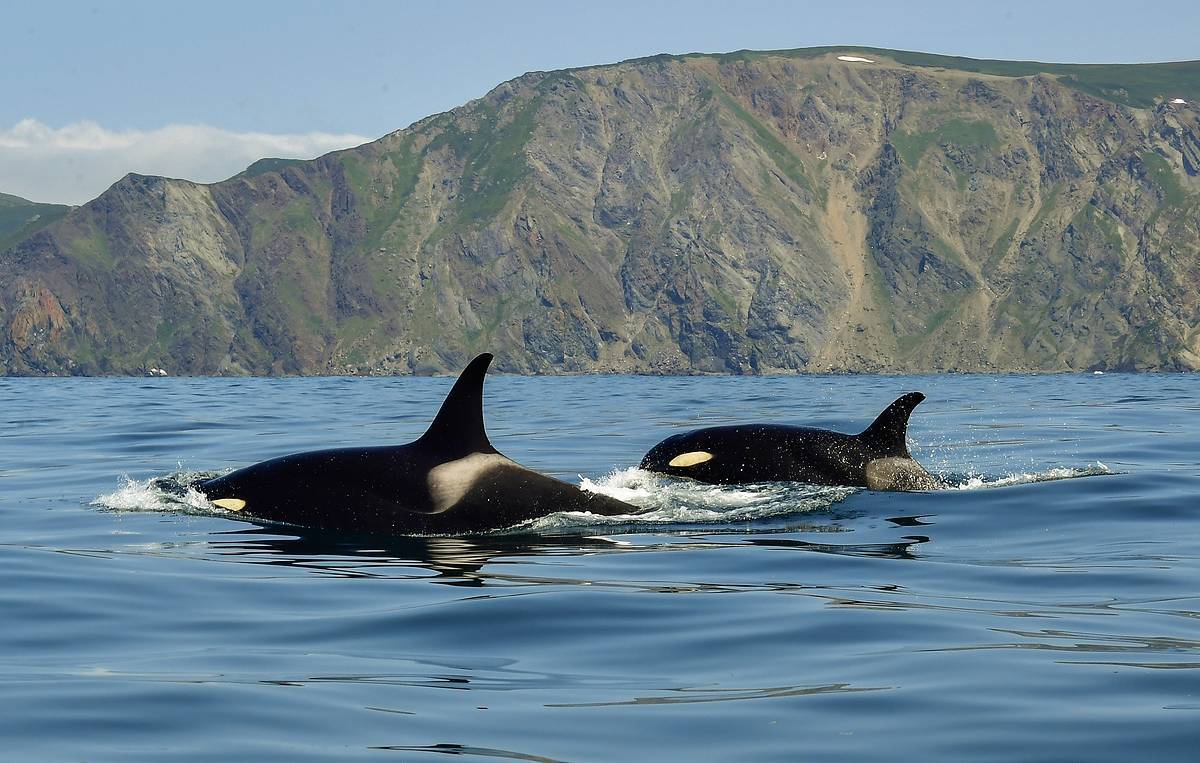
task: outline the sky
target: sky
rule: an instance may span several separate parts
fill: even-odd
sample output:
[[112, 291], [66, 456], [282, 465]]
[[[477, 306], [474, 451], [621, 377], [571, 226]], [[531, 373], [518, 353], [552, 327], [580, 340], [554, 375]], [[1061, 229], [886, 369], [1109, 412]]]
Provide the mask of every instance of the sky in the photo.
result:
[[958, 0], [899, 1], [647, 0], [461, 2], [456, 0], [349, 0], [322, 2], [299, 0], [64, 2], [5, 2], [0, 20], [0, 191], [42, 202], [85, 203], [129, 171], [211, 182], [233, 175], [264, 155], [308, 158], [370, 140], [480, 96], [501, 82], [528, 72], [613, 62], [653, 54], [857, 45], [991, 58], [1090, 63], [1200, 60], [1200, 2], [1171, 0], [1149, 3], [1103, 0], [987, 3]]

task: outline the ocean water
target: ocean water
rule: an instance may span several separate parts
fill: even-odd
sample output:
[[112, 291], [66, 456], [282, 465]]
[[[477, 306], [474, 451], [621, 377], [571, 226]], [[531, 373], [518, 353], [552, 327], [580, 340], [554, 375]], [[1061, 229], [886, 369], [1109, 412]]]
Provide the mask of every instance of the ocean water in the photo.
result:
[[[490, 377], [485, 391], [489, 430], [497, 448], [526, 465], [645, 507], [636, 517], [556, 515], [507, 532], [468, 538], [348, 538], [263, 528], [161, 489], [164, 483], [314, 447], [402, 443], [422, 433], [451, 379], [0, 379], [0, 760], [389, 760], [500, 759], [534, 761], [737, 760], [1196, 760], [1200, 731], [1200, 375], [767, 377], [763, 378]], [[645, 450], [669, 433], [717, 423], [771, 421], [857, 431], [898, 394], [916, 388], [929, 396], [911, 417], [911, 451], [952, 487], [928, 493], [896, 494], [782, 483], [716, 488], [655, 477], [634, 469]]]

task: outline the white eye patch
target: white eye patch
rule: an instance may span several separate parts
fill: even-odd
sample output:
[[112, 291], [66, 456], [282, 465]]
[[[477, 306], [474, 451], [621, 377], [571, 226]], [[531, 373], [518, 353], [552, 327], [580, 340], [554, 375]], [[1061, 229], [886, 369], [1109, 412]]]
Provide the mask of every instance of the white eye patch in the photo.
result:
[[714, 457], [713, 454], [706, 451], [693, 451], [678, 455], [669, 462], [669, 466], [676, 467], [689, 467], [709, 461]]
[[236, 498], [222, 498], [211, 501], [213, 504], [219, 507], [232, 511], [241, 511], [246, 505], [246, 501]]

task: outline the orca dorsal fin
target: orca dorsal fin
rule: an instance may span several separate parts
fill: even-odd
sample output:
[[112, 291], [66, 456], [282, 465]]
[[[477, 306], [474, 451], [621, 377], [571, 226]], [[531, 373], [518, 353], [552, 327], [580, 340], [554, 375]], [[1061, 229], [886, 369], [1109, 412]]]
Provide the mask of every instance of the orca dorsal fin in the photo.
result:
[[474, 358], [460, 374], [429, 427], [418, 441], [433, 447], [459, 454], [466, 454], [478, 452], [491, 453], [496, 452], [489, 440], [484, 427], [483, 405], [483, 384], [487, 370], [494, 356], [489, 353], [483, 353]]
[[889, 405], [858, 437], [869, 447], [885, 455], [906, 457], [910, 457], [906, 442], [908, 421], [913, 409], [925, 399], [925, 395], [919, 392], [912, 392], [901, 396]]

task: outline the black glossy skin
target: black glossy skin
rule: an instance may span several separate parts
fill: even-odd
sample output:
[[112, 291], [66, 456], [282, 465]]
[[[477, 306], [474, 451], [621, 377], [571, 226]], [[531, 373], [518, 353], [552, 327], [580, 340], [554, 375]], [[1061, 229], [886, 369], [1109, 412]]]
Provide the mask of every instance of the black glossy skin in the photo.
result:
[[428, 450], [412, 444], [394, 447], [352, 448], [299, 453], [262, 462], [196, 486], [210, 500], [228, 497], [246, 500], [246, 508], [239, 515], [311, 528], [381, 534], [458, 534], [502, 528], [559, 511], [584, 511], [604, 515], [635, 513], [637, 508], [603, 495], [587, 493], [574, 486], [515, 465], [503, 465], [489, 470], [459, 502], [445, 512], [433, 513], [433, 502], [426, 480], [428, 471], [444, 461]]
[[[796, 481], [810, 484], [856, 486], [893, 490], [918, 490], [935, 488], [938, 482], [910, 456], [905, 442], [908, 418], [913, 408], [925, 398], [921, 393], [910, 393], [897, 399], [861, 434], [847, 434], [816, 428], [771, 424], [752, 424], [712, 427], [671, 436], [654, 446], [642, 460], [640, 467], [647, 470], [714, 484], [732, 484], [773, 481]], [[670, 462], [681, 454], [701, 451], [712, 454], [711, 460], [689, 466], [671, 466]], [[870, 479], [871, 466], [888, 465], [889, 477], [881, 483], [877, 471], [875, 480]]]
[[[604, 515], [635, 513], [638, 508], [606, 496], [584, 492], [577, 487], [529, 470], [503, 457], [491, 445], [483, 431], [482, 406], [482, 380], [491, 355], [477, 357], [462, 374], [427, 433], [418, 440], [404, 445], [333, 449], [292, 454], [259, 463], [195, 485], [210, 501], [232, 497], [247, 502], [238, 516], [319, 529], [378, 534], [461, 534], [509, 527], [523, 521], [561, 511], [584, 511]], [[439, 506], [430, 486], [430, 471], [448, 463], [479, 456], [490, 457], [451, 506]]]
[[[750, 424], [707, 428], [669, 437], [650, 450], [640, 464], [643, 469], [715, 484], [728, 484], [788, 480], [817, 484], [866, 486], [865, 464], [870, 460], [887, 455], [865, 449], [854, 436], [821, 429], [769, 424]], [[703, 450], [713, 454], [713, 460], [687, 467], [673, 467], [668, 464], [678, 454]]]

